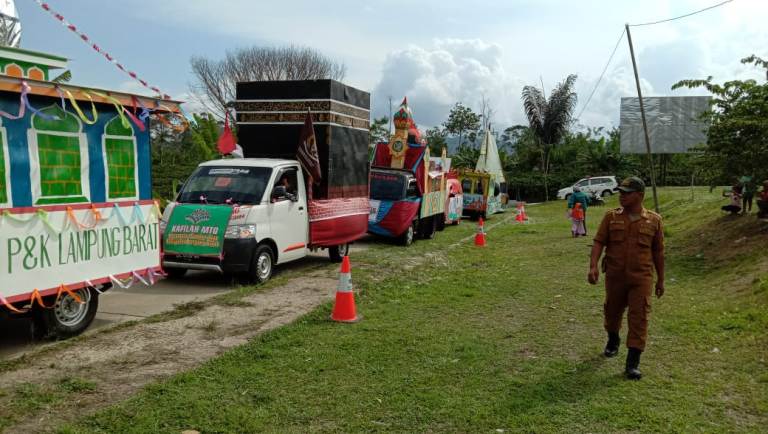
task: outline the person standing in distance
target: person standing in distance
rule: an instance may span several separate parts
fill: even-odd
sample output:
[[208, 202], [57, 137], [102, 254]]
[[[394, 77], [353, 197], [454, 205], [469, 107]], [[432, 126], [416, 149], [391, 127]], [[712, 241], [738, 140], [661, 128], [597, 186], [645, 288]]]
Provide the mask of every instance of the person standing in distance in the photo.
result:
[[586, 217], [589, 200], [588, 196], [583, 192], [579, 186], [573, 186], [573, 192], [570, 196], [568, 200], [567, 208], [570, 213], [576, 203], [581, 203], [581, 207], [583, 211], [583, 220], [584, 232], [580, 235], [586, 236]]
[[664, 293], [664, 242], [662, 220], [661, 216], [643, 207], [645, 184], [639, 177], [628, 177], [618, 186], [621, 207], [607, 212], [600, 225], [592, 247], [588, 282], [595, 285], [599, 279], [598, 263], [605, 247], [605, 256], [602, 262], [602, 269], [605, 273], [604, 326], [609, 338], [604, 350], [605, 357], [615, 357], [619, 351], [620, 341], [619, 333], [624, 313], [628, 306], [628, 332], [626, 344], [628, 348], [625, 370], [625, 376], [630, 379], [639, 379], [643, 376], [639, 370], [640, 356], [646, 345], [654, 267], [656, 272], [655, 295], [660, 298]]

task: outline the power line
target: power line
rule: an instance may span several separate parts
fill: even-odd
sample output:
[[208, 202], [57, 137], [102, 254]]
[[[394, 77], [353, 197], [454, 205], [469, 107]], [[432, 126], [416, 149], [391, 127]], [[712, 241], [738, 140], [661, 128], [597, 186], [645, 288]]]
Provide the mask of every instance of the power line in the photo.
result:
[[[731, 2], [735, 0], [726, 0], [714, 5], [689, 13], [667, 19], [651, 22], [633, 24], [629, 24], [629, 26], [633, 27], [653, 25], [672, 21], [688, 17], [716, 8]], [[579, 120], [595, 93], [611, 62], [626, 31], [627, 30], [622, 30], [622, 32], [618, 39], [613, 51], [610, 56], [600, 76], [582, 109], [577, 117]]]
[[629, 24], [629, 26], [635, 27], [640, 26], [644, 26], [658, 24], [676, 20], [688, 17], [703, 12], [722, 6], [733, 1], [734, 0], [726, 0], [712, 6], [683, 15], [667, 19], [651, 22], [635, 24]]
[[622, 40], [626, 30], [623, 29], [607, 62], [600, 76], [582, 109], [576, 119], [580, 119], [582, 114], [586, 109], [596, 91], [608, 68]]

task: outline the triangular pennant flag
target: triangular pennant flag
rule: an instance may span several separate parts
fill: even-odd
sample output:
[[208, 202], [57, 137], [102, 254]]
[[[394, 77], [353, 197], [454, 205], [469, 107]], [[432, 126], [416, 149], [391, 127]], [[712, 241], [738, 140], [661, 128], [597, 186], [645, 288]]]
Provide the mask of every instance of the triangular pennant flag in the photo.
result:
[[305, 170], [312, 177], [313, 182], [317, 183], [321, 180], [322, 176], [316, 139], [313, 126], [311, 113], [308, 111], [306, 115], [305, 122], [301, 130], [299, 143], [297, 151], [297, 158]]
[[225, 119], [224, 129], [222, 133], [218, 139], [217, 146], [220, 153], [224, 155], [229, 154], [235, 150], [236, 141], [234, 136], [230, 128], [229, 123], [229, 114], [227, 111]]

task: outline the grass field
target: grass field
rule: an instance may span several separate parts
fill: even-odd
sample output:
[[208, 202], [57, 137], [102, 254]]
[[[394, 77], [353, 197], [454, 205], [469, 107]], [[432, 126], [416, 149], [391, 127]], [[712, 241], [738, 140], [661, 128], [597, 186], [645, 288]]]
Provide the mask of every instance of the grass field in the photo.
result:
[[[699, 188], [692, 203], [690, 189], [664, 189], [661, 194], [667, 239], [667, 295], [654, 302], [648, 348], [642, 359], [643, 380], [633, 383], [621, 377], [626, 349], [609, 361], [600, 356], [606, 338], [602, 326], [602, 287], [586, 284], [590, 239], [571, 239], [562, 201], [528, 208], [531, 225], [499, 224], [508, 214], [497, 215], [489, 220], [488, 248], [480, 249], [460, 240], [473, 234], [475, 225], [467, 221], [408, 249], [382, 242], [352, 258], [358, 310], [365, 316], [362, 322], [350, 325], [328, 322], [331, 306], [327, 304], [293, 324], [271, 332], [199, 368], [150, 387], [124, 402], [59, 430], [63, 432], [179, 432], [187, 428], [207, 432], [311, 432], [316, 431], [469, 432], [765, 432], [768, 419], [768, 226], [753, 217], [723, 217], [718, 209], [724, 200]], [[589, 230], [593, 233], [605, 208], [589, 210]]]

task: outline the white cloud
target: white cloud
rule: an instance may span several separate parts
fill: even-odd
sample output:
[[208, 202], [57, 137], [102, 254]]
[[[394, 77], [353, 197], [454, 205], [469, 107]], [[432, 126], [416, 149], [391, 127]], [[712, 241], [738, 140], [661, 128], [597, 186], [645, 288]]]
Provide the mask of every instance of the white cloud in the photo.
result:
[[[492, 102], [498, 125], [525, 122], [519, 96], [523, 84], [539, 85], [540, 76], [548, 90], [570, 73], [578, 74], [577, 88], [581, 104], [586, 100], [625, 22], [642, 23], [677, 16], [712, 5], [713, 0], [650, 0], [639, 2], [620, 2], [613, 0], [585, 0], [577, 3], [560, 0], [483, 1], [470, 4], [449, 0], [427, 0], [416, 3], [395, 0], [376, 5], [342, 0], [330, 8], [323, 3], [295, 0], [273, 3], [232, 0], [224, 3], [176, 0], [155, 1], [137, 0], [136, 12], [151, 8], [155, 13], [139, 17], [158, 27], [173, 27], [179, 35], [223, 36], [233, 43], [194, 53], [220, 59], [226, 49], [253, 44], [306, 44], [348, 65], [347, 83], [372, 92], [372, 112], [379, 117], [388, 113], [388, 95], [396, 106], [404, 95], [408, 95], [418, 124], [429, 126], [443, 123], [453, 102], [461, 101], [477, 110], [483, 91]], [[643, 83], [650, 95], [680, 95], [696, 91], [685, 90], [671, 91], [670, 86], [680, 79], [713, 76], [717, 82], [733, 79], [764, 77], [755, 67], [741, 65], [737, 60], [753, 53], [767, 58], [768, 34], [764, 29], [768, 16], [768, 0], [738, 0], [712, 10], [670, 23], [631, 28]], [[619, 97], [636, 95], [625, 36], [609, 71], [581, 120], [586, 124], [609, 126], [618, 123]], [[126, 8], [125, 14], [138, 13]]]
[[[620, 65], [608, 70], [591, 100], [587, 99], [594, 88], [596, 79], [577, 82], [577, 90], [580, 100], [574, 113], [575, 117], [584, 112], [577, 121], [578, 125], [591, 126], [618, 127], [620, 101], [621, 97], [637, 97], [636, 84], [631, 66]], [[649, 80], [641, 79], [641, 89], [644, 96], [658, 95]]]
[[381, 78], [373, 93], [373, 111], [376, 116], [387, 115], [388, 107], [387, 98], [392, 96], [394, 105], [400, 102], [403, 96], [407, 96], [416, 122], [421, 126], [429, 127], [441, 124], [446, 118], [453, 103], [460, 102], [478, 111], [483, 95], [489, 100], [495, 112], [494, 121], [506, 125], [523, 121], [519, 100], [522, 81], [506, 71], [502, 65], [502, 47], [479, 39], [437, 39], [427, 48], [414, 45], [389, 53], [383, 64]]
[[[765, 79], [764, 70], [748, 65], [742, 65], [738, 60], [751, 54], [766, 57], [765, 48], [768, 44], [768, 36], [763, 27], [764, 20], [768, 15], [768, 2], [746, 0], [730, 3], [722, 7], [687, 18], [657, 25], [632, 28], [632, 36], [635, 47], [644, 96], [707, 95], [704, 89], [670, 89], [673, 84], [684, 79], [703, 79], [711, 75], [716, 83], [736, 79]], [[636, 89], [627, 42], [625, 36], [610, 67], [587, 109], [581, 117], [579, 124], [593, 126], [618, 126], [620, 97], [636, 97]], [[654, 5], [660, 9], [652, 15], [646, 13], [646, 19], [636, 19], [631, 22], [653, 21], [710, 6], [699, 1], [675, 2], [659, 0]], [[578, 88], [580, 99], [577, 116], [593, 87], [597, 77], [596, 70], [591, 70], [588, 75], [584, 75]], [[656, 10], [649, 2], [648, 11]]]

